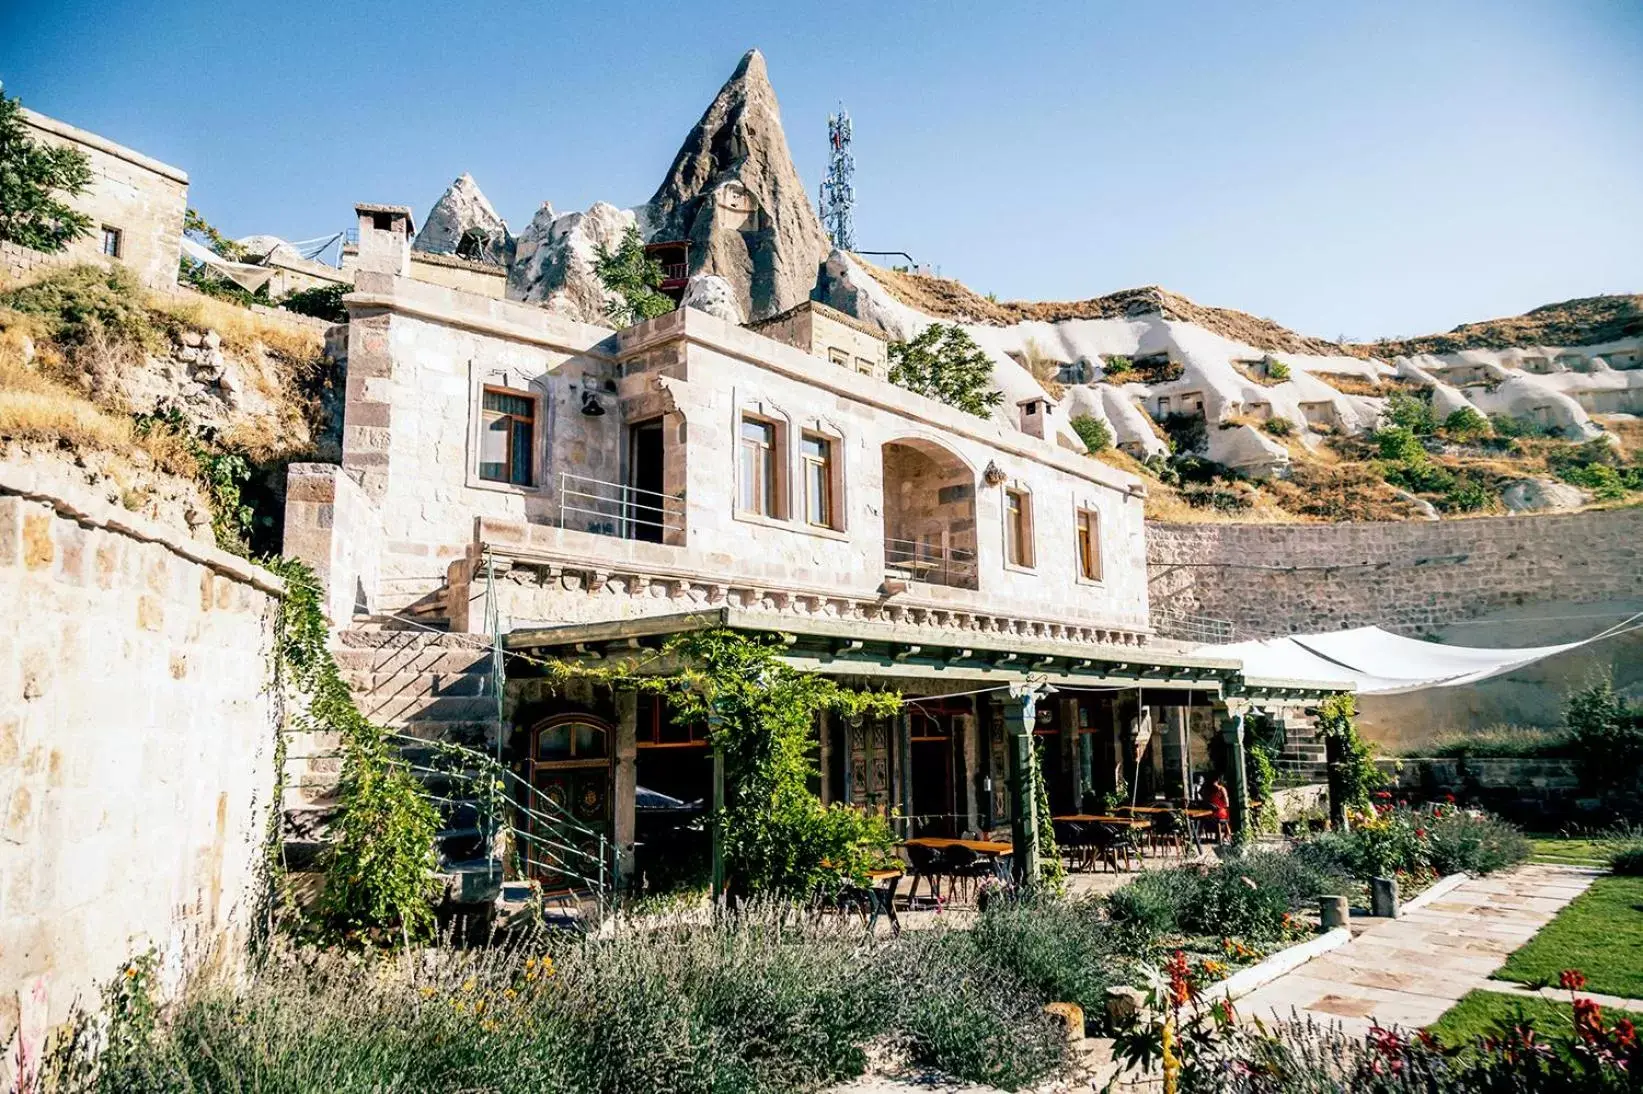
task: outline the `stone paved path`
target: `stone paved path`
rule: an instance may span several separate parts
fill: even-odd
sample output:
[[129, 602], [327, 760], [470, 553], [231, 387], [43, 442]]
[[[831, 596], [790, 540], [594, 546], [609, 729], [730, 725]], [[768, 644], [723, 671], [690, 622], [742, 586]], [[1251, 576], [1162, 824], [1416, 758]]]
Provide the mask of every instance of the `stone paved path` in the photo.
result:
[[1293, 1014], [1343, 1026], [1350, 1033], [1366, 1033], [1372, 1024], [1413, 1028], [1429, 1025], [1472, 988], [1511, 989], [1487, 977], [1592, 882], [1596, 870], [1535, 864], [1488, 877], [1471, 879], [1443, 897], [1394, 920], [1355, 920], [1353, 941], [1307, 963], [1245, 997], [1236, 1007], [1245, 1018], [1286, 1019]]

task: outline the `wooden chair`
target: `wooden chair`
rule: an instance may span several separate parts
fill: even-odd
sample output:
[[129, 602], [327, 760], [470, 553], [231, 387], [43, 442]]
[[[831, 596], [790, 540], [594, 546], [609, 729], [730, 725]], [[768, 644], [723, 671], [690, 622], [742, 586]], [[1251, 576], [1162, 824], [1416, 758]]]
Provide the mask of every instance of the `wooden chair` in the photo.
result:
[[906, 844], [902, 849], [908, 860], [912, 880], [907, 893], [907, 906], [913, 908], [919, 881], [924, 879], [930, 896], [939, 907], [941, 903], [940, 883], [945, 871], [944, 856], [940, 850], [918, 844]]

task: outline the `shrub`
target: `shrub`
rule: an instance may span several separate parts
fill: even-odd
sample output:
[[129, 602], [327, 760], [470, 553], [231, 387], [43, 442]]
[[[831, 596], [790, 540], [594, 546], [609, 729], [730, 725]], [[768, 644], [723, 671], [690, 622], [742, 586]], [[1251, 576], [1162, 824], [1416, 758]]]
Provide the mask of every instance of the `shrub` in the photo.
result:
[[58, 253], [77, 238], [90, 232], [93, 218], [59, 198], [82, 195], [90, 186], [93, 178], [87, 154], [75, 147], [34, 140], [22, 117], [21, 101], [0, 93], [0, 242], [9, 242], [47, 253]]
[[1289, 419], [1284, 417], [1275, 416], [1267, 419], [1261, 424], [1264, 431], [1274, 436], [1285, 437], [1292, 435], [1294, 431], [1293, 423]]
[[313, 287], [291, 292], [280, 300], [279, 306], [286, 310], [336, 323], [348, 322], [347, 310], [341, 299], [350, 291], [348, 286], [339, 284]]
[[1439, 807], [1423, 824], [1427, 846], [1425, 855], [1432, 869], [1442, 875], [1464, 871], [1475, 875], [1488, 874], [1524, 861], [1529, 857], [1530, 845], [1521, 831], [1507, 822], [1488, 814], [1477, 815], [1452, 808]]
[[1285, 916], [1291, 906], [1288, 894], [1278, 885], [1264, 885], [1240, 870], [1234, 862], [1209, 872], [1195, 889], [1181, 915], [1181, 927], [1191, 933], [1222, 937], [1234, 937], [1252, 941], [1273, 941], [1282, 937]]
[[1632, 490], [1643, 488], [1643, 483], [1637, 474], [1628, 470], [1624, 472], [1608, 465], [1595, 463], [1581, 466], [1566, 466], [1558, 470], [1559, 477], [1572, 485], [1591, 491], [1597, 500], [1621, 500]]
[[1164, 870], [1147, 872], [1107, 896], [1108, 916], [1114, 921], [1151, 934], [1167, 934], [1179, 931], [1179, 913], [1196, 881], [1185, 871]]
[[1487, 874], [1528, 859], [1529, 843], [1517, 828], [1494, 816], [1463, 811], [1451, 805], [1438, 804], [1420, 809], [1382, 807], [1348, 831], [1336, 831], [1316, 836], [1300, 845], [1294, 853], [1317, 870], [1339, 872], [1364, 882], [1371, 877], [1423, 872]]
[[162, 339], [150, 319], [146, 292], [130, 269], [119, 264], [108, 267], [85, 264], [58, 270], [37, 281], [0, 294], [0, 304], [42, 318], [49, 338], [70, 345], [82, 344], [99, 334], [111, 340], [156, 349]]
[[1456, 478], [1436, 504], [1439, 509], [1448, 512], [1473, 512], [1483, 510], [1493, 506], [1496, 494], [1484, 484], [1473, 477], [1463, 475]]
[[1072, 427], [1091, 453], [1101, 452], [1113, 444], [1113, 434], [1107, 423], [1090, 415], [1078, 415], [1069, 420]]
[[1291, 859], [1287, 853], [1250, 851], [1206, 871], [1190, 865], [1146, 872], [1107, 897], [1108, 916], [1115, 922], [1155, 934], [1182, 933], [1270, 942], [1282, 936], [1285, 914], [1323, 891], [1340, 888], [1335, 875], [1318, 863]]
[[1634, 843], [1617, 850], [1609, 857], [1609, 870], [1618, 875], [1631, 876], [1643, 875], [1643, 843]]
[[1426, 435], [1435, 431], [1436, 425], [1428, 393], [1412, 394], [1394, 391], [1387, 399], [1383, 415], [1392, 425], [1406, 430], [1415, 435]]
[[1643, 764], [1643, 710], [1634, 709], [1607, 679], [1595, 682], [1570, 696], [1565, 706], [1565, 720], [1583, 785], [1602, 792], [1607, 792], [1634, 787]]
[[661, 264], [646, 253], [643, 237], [636, 226], [629, 225], [615, 251], [598, 244], [595, 254], [595, 269], [602, 286], [611, 297], [606, 306], [607, 315], [615, 322], [624, 327], [670, 312], [677, 306], [672, 299], [658, 290], [665, 277]]
[[1268, 379], [1276, 381], [1288, 380], [1292, 375], [1290, 367], [1283, 362], [1275, 359], [1269, 359], [1266, 366], [1266, 375]]
[[1091, 1020], [1097, 1020], [1104, 1007], [1106, 988], [1135, 981], [1140, 975], [1140, 962], [1150, 951], [1151, 933], [1101, 919], [1099, 901], [1071, 901], [1051, 898], [993, 905], [978, 919], [969, 936], [975, 946], [1000, 968], [1000, 975], [1015, 976], [1040, 999], [1077, 1003]]
[[1112, 383], [1124, 383], [1134, 378], [1136, 371], [1133, 361], [1129, 357], [1116, 355], [1105, 358], [1102, 363], [1103, 379]]
[[1454, 440], [1464, 442], [1478, 440], [1490, 433], [1490, 423], [1481, 413], [1470, 407], [1462, 407], [1450, 413], [1443, 422], [1442, 430], [1444, 434]]
[[1381, 458], [1406, 463], [1426, 461], [1426, 454], [1418, 439], [1409, 428], [1401, 426], [1391, 426], [1375, 431], [1374, 438]]

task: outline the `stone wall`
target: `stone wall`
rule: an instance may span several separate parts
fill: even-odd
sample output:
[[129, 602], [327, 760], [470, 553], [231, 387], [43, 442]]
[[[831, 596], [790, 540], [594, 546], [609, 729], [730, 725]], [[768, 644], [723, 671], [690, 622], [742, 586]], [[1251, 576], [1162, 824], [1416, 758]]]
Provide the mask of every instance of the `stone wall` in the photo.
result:
[[1571, 514], [1400, 523], [1148, 525], [1149, 586], [1152, 606], [1231, 621], [1239, 640], [1374, 625], [1406, 634], [1425, 634], [1446, 625], [1534, 602], [1593, 604], [1643, 597], [1643, 507]]
[[96, 989], [133, 956], [154, 948], [172, 982], [186, 963], [209, 953], [233, 960], [253, 916], [273, 788], [277, 707], [266, 687], [279, 584], [272, 574], [81, 493], [44, 488], [38, 475], [14, 465], [0, 465], [0, 599], [12, 607], [0, 624], [0, 1045], [11, 1046], [0, 1066], [0, 1087], [18, 1058], [37, 1054], [45, 1031], [67, 1018], [76, 999], [96, 1004]]
[[106, 262], [102, 249], [104, 226], [120, 231], [121, 253], [116, 261], [131, 268], [142, 282], [157, 289], [176, 285], [188, 183], [185, 172], [72, 126], [24, 109], [23, 115], [29, 138], [44, 144], [75, 147], [86, 154], [93, 176], [87, 192], [66, 202], [92, 218], [91, 230], [57, 254], [45, 254], [8, 243], [0, 243], [0, 275], [17, 280], [37, 268], [86, 262]]
[[355, 614], [369, 614], [374, 608], [373, 596], [378, 584], [382, 532], [380, 512], [342, 468], [329, 464], [292, 464], [288, 466], [282, 554], [309, 564], [326, 592], [325, 613], [337, 627], [347, 627]]

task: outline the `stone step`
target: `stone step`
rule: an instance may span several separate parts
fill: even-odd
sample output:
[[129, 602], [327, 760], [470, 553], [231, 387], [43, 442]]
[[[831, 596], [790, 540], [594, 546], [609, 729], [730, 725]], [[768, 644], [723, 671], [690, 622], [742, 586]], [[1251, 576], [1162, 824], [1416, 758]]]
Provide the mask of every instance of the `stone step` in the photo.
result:
[[450, 697], [478, 697], [487, 694], [492, 679], [489, 674], [454, 672], [391, 672], [385, 673], [343, 672], [343, 680], [357, 696], [364, 694], [376, 699], [403, 696]]
[[361, 713], [371, 720], [395, 728], [436, 723], [494, 722], [496, 714], [496, 700], [492, 697], [391, 696], [377, 697], [356, 694], [355, 699]]
[[344, 648], [365, 649], [426, 649], [469, 650], [488, 652], [492, 643], [490, 636], [481, 634], [417, 631], [374, 631], [349, 628], [335, 632], [335, 644]]
[[452, 649], [440, 646], [372, 647], [341, 646], [331, 652], [342, 673], [388, 674], [405, 673], [454, 673], [490, 675], [492, 667], [491, 654], [486, 650]]

